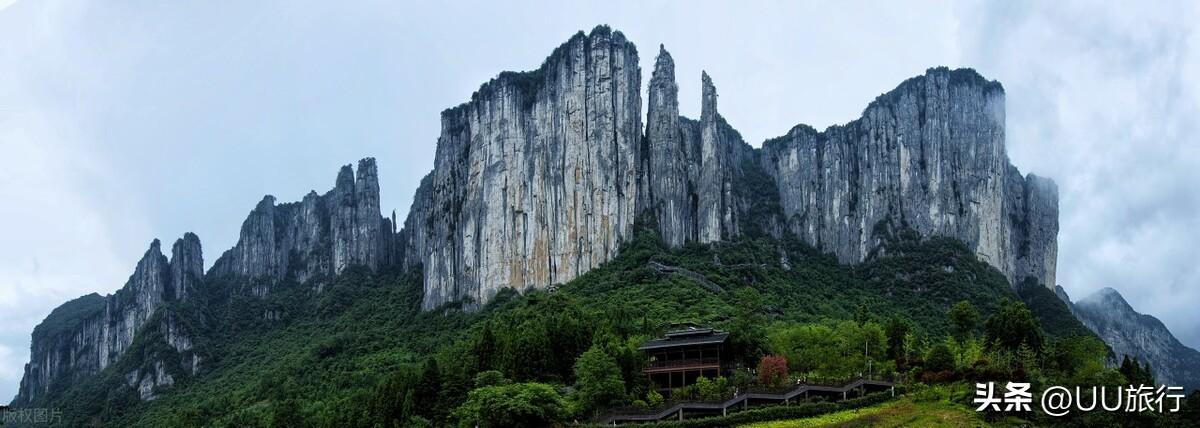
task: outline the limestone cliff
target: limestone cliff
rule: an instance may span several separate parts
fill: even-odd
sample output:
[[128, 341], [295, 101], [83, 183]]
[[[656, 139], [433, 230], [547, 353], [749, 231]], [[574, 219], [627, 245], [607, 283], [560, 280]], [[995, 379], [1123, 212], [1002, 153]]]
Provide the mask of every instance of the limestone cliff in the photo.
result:
[[357, 175], [350, 165], [343, 166], [337, 176], [335, 187], [321, 196], [311, 191], [300, 202], [276, 204], [274, 196], [266, 195], [250, 213], [242, 225], [239, 240], [233, 248], [227, 251], [213, 264], [209, 274], [232, 275], [261, 280], [254, 289], [254, 293], [261, 295], [273, 284], [286, 278], [302, 282], [319, 275], [334, 275], [351, 265], [362, 265], [374, 269], [391, 263], [392, 226], [390, 220], [380, 216], [377, 167], [373, 158], [359, 160]]
[[481, 87], [467, 103], [444, 111], [433, 171], [418, 190], [403, 233], [406, 261], [424, 266], [424, 308], [431, 308], [447, 301], [465, 299], [475, 303], [487, 301], [502, 287], [521, 290], [565, 282], [612, 258], [632, 232], [634, 218], [638, 211], [639, 165], [641, 161], [640, 72], [636, 48], [621, 34], [600, 26], [587, 35], [579, 33], [559, 48], [534, 72], [504, 73]]
[[680, 116], [674, 60], [661, 45], [649, 83], [645, 128], [641, 116], [641, 73], [637, 48], [620, 33], [602, 26], [561, 44], [535, 71], [502, 73], [479, 88], [466, 103], [443, 111], [433, 169], [420, 183], [402, 229], [380, 213], [380, 182], [373, 158], [340, 168], [333, 188], [322, 195], [311, 191], [299, 202], [277, 204], [274, 196], [265, 196], [243, 221], [237, 243], [217, 259], [205, 275], [199, 239], [188, 233], [173, 246], [169, 262], [154, 242], [125, 286], [111, 297], [87, 296], [60, 307], [35, 330], [31, 356], [17, 403], [29, 403], [52, 390], [52, 385], [97, 373], [124, 355], [136, 335], [153, 333], [178, 355], [155, 356], [121, 375], [146, 400], [180, 376], [203, 370], [203, 360], [192, 351], [192, 338], [179, 314], [162, 308], [202, 300], [205, 280], [231, 278], [249, 294], [263, 296], [278, 284], [314, 282], [317, 293], [323, 280], [352, 266], [422, 269], [424, 310], [457, 300], [474, 309], [507, 286], [522, 291], [566, 282], [613, 258], [633, 233], [635, 221], [649, 221], [669, 246], [763, 236], [795, 235], [849, 263], [887, 254], [888, 239], [900, 228], [959, 239], [1016, 283], [1030, 277], [1049, 288], [1055, 285], [1057, 189], [1049, 179], [1021, 175], [1005, 155], [1004, 89], [970, 70], [931, 69], [872, 101], [858, 120], [820, 132], [802, 124], [754, 149], [718, 112], [718, 92], [709, 74], [701, 73], [701, 115], [696, 120]]
[[1057, 189], [1052, 181], [1031, 175], [1024, 177], [1009, 163], [1005, 149], [1004, 93], [999, 83], [983, 79], [972, 70], [935, 68], [871, 102], [860, 119], [819, 132], [801, 124], [786, 135], [763, 143], [763, 163], [778, 185], [787, 228], [813, 245], [836, 254], [843, 263], [860, 262], [880, 250], [890, 231], [908, 227], [924, 235], [957, 237], [1008, 277], [1013, 285], [1031, 275], [1043, 286], [1053, 287], [1057, 244]]
[[191, 350], [191, 340], [186, 327], [171, 315], [159, 313], [166, 303], [199, 292], [203, 286], [201, 271], [203, 263], [199, 239], [190, 232], [174, 244], [170, 261], [161, 253], [159, 240], [153, 241], [125, 285], [114, 294], [102, 297], [94, 293], [69, 302], [54, 310], [33, 332], [30, 363], [25, 366], [25, 372], [14, 405], [30, 403], [55, 389], [99, 372], [117, 361], [134, 341], [135, 337], [149, 329], [157, 328], [166, 344], [176, 351], [179, 360], [171, 361], [153, 360], [159, 370], [142, 374], [139, 369], [127, 375], [139, 389], [143, 399], [154, 398], [154, 388], [173, 384], [175, 378], [162, 367], [182, 367], [193, 375], [199, 370], [200, 360]]
[[[200, 239], [188, 232], [172, 246], [170, 261], [161, 253], [159, 241], [154, 240], [125, 285], [111, 296], [89, 295], [59, 307], [33, 332], [30, 359], [15, 404], [28, 404], [64, 385], [95, 374], [119, 361], [138, 336], [149, 336], [148, 341], [165, 342], [175, 354], [146, 351], [129, 371], [121, 374], [144, 401], [155, 398], [158, 389], [172, 385], [181, 374], [194, 375], [202, 370], [203, 358], [193, 351], [193, 338], [188, 326], [168, 303], [198, 299], [197, 305], [205, 304], [201, 294], [206, 277]], [[355, 264], [374, 269], [393, 264], [394, 231], [390, 220], [380, 216], [378, 178], [374, 158], [360, 160], [357, 173], [348, 165], [341, 168], [334, 188], [322, 196], [310, 191], [301, 202], [276, 205], [274, 196], [265, 196], [242, 224], [239, 241], [215, 262], [207, 275], [234, 276], [251, 285], [247, 292], [261, 297], [282, 280], [303, 282], [316, 277], [334, 275]]]
[[648, 149], [648, 164], [645, 169], [648, 185], [649, 209], [653, 209], [662, 239], [671, 246], [680, 246], [686, 241], [697, 241], [697, 223], [690, 215], [698, 204], [691, 166], [697, 163], [698, 150], [685, 137], [685, 125], [690, 132], [691, 128], [679, 115], [678, 88], [675, 80], [674, 61], [664, 47], [661, 46], [648, 87], [648, 112], [646, 134]]
[[652, 212], [661, 236], [668, 245], [677, 247], [688, 241], [707, 243], [758, 234], [780, 237], [781, 233], [778, 193], [774, 182], [762, 170], [758, 154], [718, 112], [718, 93], [711, 77], [706, 72], [701, 74], [701, 115], [699, 121], [678, 116], [677, 86], [674, 79], [674, 63], [669, 53], [661, 46], [649, 89], [650, 105], [646, 134], [648, 165], [642, 173], [650, 184], [647, 209]]
[[1049, 288], [1055, 285], [1057, 189], [1051, 180], [1021, 173], [1010, 164], [1005, 150], [1004, 90], [968, 69], [933, 68], [874, 100], [857, 120], [819, 132], [803, 124], [755, 149], [718, 113], [716, 87], [708, 74], [701, 74], [701, 115], [697, 121], [680, 116], [673, 58], [661, 45], [648, 86], [647, 124], [641, 133], [637, 50], [619, 33], [600, 26], [590, 34], [577, 34], [533, 72], [503, 73], [480, 88], [466, 104], [444, 111], [433, 171], [422, 182], [399, 237], [397, 253], [406, 266], [424, 268], [424, 308], [464, 298], [473, 305], [488, 301], [500, 288], [541, 288], [569, 280], [612, 258], [638, 218], [651, 218], [666, 244], [707, 243], [751, 235], [779, 236], [789, 232], [851, 264], [885, 254], [887, 240], [899, 229], [960, 239], [1016, 284], [1028, 277]]
[[702, 72], [702, 113], [698, 122], [678, 115], [678, 101], [673, 59], [661, 45], [649, 89], [649, 107], [646, 133], [648, 165], [643, 172], [649, 185], [646, 200], [665, 243], [677, 247], [688, 241], [707, 243], [740, 236], [741, 218], [745, 210], [739, 209], [740, 191], [747, 189], [734, 183], [749, 170], [754, 173], [756, 153], [717, 111], [717, 91], [709, 75]]

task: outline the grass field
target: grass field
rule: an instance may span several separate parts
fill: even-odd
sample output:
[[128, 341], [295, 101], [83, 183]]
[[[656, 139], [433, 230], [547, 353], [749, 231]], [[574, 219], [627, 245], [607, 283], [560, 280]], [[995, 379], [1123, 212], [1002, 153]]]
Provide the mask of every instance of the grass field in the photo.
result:
[[765, 422], [740, 426], [744, 428], [799, 428], [822, 427], [985, 427], [990, 426], [972, 409], [945, 401], [916, 402], [909, 396], [896, 401], [863, 408], [843, 411], [810, 418]]

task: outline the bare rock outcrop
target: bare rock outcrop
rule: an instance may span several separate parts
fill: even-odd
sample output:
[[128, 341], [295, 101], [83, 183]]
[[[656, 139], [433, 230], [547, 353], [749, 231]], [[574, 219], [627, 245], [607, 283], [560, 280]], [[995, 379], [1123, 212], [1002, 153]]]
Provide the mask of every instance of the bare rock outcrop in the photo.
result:
[[[532, 72], [505, 72], [481, 86], [466, 103], [443, 111], [433, 168], [420, 184], [402, 228], [380, 213], [380, 181], [373, 157], [340, 168], [333, 188], [322, 195], [312, 190], [298, 202], [280, 203], [267, 194], [243, 221], [236, 245], [222, 254], [205, 275], [200, 240], [190, 232], [174, 244], [168, 261], [155, 239], [125, 286], [111, 296], [88, 295], [59, 307], [34, 332], [31, 355], [16, 403], [31, 403], [51, 391], [51, 385], [96, 374], [125, 354], [138, 334], [156, 334], [175, 353], [148, 359], [125, 379], [145, 399], [204, 368], [181, 315], [163, 308], [203, 303], [205, 281], [229, 278], [249, 285], [249, 293], [263, 296], [280, 283], [317, 283], [358, 265], [377, 272], [384, 268], [421, 269], [424, 310], [460, 300], [470, 310], [490, 300], [503, 287], [523, 291], [563, 284], [612, 259], [633, 235], [635, 222], [650, 220], [668, 246], [792, 234], [850, 264], [887, 255], [889, 241], [900, 230], [959, 239], [1016, 284], [1027, 279], [1054, 288], [1058, 224], [1058, 190], [1050, 179], [1020, 173], [1005, 152], [1005, 95], [1002, 86], [968, 69], [933, 68], [875, 99], [857, 120], [820, 131], [802, 124], [754, 149], [718, 111], [718, 92], [709, 74], [701, 73], [701, 114], [697, 120], [680, 116], [674, 59], [661, 45], [649, 83], [645, 128], [641, 116], [641, 74], [637, 49], [623, 34], [603, 26], [574, 35]], [[277, 320], [280, 314], [268, 310], [263, 318]]]
[[1016, 284], [1030, 277], [1046, 287], [1054, 287], [1057, 250], [1057, 189], [1051, 180], [1021, 173], [1010, 164], [1005, 150], [1004, 88], [968, 69], [933, 68], [872, 101], [860, 119], [819, 132], [803, 124], [755, 149], [719, 114], [717, 89], [708, 73], [702, 73], [701, 116], [697, 121], [680, 116], [673, 58], [661, 45], [648, 86], [647, 124], [640, 134], [637, 50], [619, 33], [600, 26], [590, 34], [578, 34], [554, 52], [537, 71], [503, 74], [482, 86], [469, 102], [445, 111], [433, 171], [422, 182], [393, 253], [406, 266], [424, 268], [425, 309], [464, 298], [472, 306], [488, 301], [500, 288], [542, 288], [571, 279], [612, 258], [638, 218], [652, 218], [664, 242], [671, 246], [791, 233], [851, 264], [886, 254], [886, 243], [901, 228], [927, 235], [958, 238]]
[[1050, 180], [1031, 175], [1024, 177], [1009, 163], [1005, 149], [1004, 91], [999, 83], [982, 78], [972, 70], [936, 68], [907, 81], [870, 104], [858, 120], [820, 132], [803, 125], [793, 128], [787, 135], [767, 141], [762, 147], [764, 164], [777, 183], [787, 228], [813, 245], [836, 254], [843, 263], [861, 262], [882, 247], [889, 231], [908, 227], [926, 236], [947, 236], [959, 239], [1016, 284], [1031, 275], [1043, 286], [1053, 287], [1057, 243], [1057, 189]]
[[460, 298], [476, 304], [489, 300], [501, 287], [522, 290], [568, 281], [614, 257], [621, 244], [630, 237], [639, 205], [641, 151], [640, 72], [636, 48], [621, 33], [599, 26], [589, 34], [579, 33], [558, 48], [535, 72], [503, 73], [481, 87], [466, 104], [444, 111], [433, 171], [418, 191], [403, 234], [407, 262], [424, 266], [425, 309]]
[[378, 172], [374, 158], [366, 158], [359, 161], [357, 175], [350, 165], [343, 166], [337, 176], [335, 187], [321, 196], [312, 190], [300, 202], [277, 204], [274, 196], [266, 195], [250, 213], [242, 225], [238, 243], [218, 259], [210, 270], [210, 274], [229, 275], [266, 280], [254, 292], [258, 294], [265, 293], [271, 284], [289, 278], [301, 283], [317, 276], [339, 274], [351, 265], [362, 265], [374, 270], [391, 263], [391, 242], [393, 238], [391, 220], [380, 216]]
[[134, 342], [134, 338], [148, 330], [157, 329], [168, 346], [174, 349], [179, 360], [165, 361], [159, 359], [146, 363], [158, 365], [160, 375], [152, 374], [148, 381], [140, 379], [137, 387], [144, 389], [143, 398], [152, 398], [152, 387], [163, 387], [173, 385], [173, 378], [161, 367], [180, 367], [194, 375], [200, 368], [200, 358], [191, 351], [191, 332], [166, 307], [167, 302], [184, 299], [201, 292], [204, 283], [202, 273], [203, 262], [199, 238], [189, 232], [174, 244], [170, 261], [162, 254], [159, 240], [155, 239], [137, 264], [135, 270], [124, 286], [112, 295], [104, 296], [93, 294], [71, 301], [55, 309], [33, 332], [30, 363], [25, 366], [25, 372], [14, 404], [20, 405], [30, 403], [51, 392], [54, 386], [77, 381], [97, 373], [116, 362]]

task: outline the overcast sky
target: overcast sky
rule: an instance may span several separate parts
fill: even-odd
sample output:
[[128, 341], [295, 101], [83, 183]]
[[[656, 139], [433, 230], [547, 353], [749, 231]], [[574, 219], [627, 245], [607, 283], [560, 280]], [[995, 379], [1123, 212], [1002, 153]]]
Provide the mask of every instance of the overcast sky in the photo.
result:
[[758, 4], [725, 8], [713, 2], [634, 2], [478, 4], [461, 3], [437, 9], [391, 2], [363, 2], [352, 8], [337, 2], [143, 2], [137, 6], [114, 2], [0, 0], [0, 403], [14, 395], [27, 360], [31, 329], [60, 303], [90, 292], [110, 293], [121, 287], [153, 238], [169, 243], [189, 230], [201, 236], [207, 266], [235, 242], [242, 219], [265, 193], [287, 202], [332, 187], [338, 167], [369, 155], [378, 158], [384, 210], [404, 217], [420, 177], [431, 168], [441, 110], [467, 100], [477, 86], [502, 70], [529, 70], [574, 33], [604, 22], [625, 33], [640, 49], [644, 83], [648, 80], [658, 43], [664, 43], [676, 61], [683, 115], [698, 117], [700, 70], [708, 70], [721, 95], [721, 114], [755, 146], [801, 122], [821, 128], [855, 119], [871, 99], [931, 66], [972, 67], [1007, 88], [1008, 154], [1021, 171], [1052, 177], [1060, 187], [1059, 281], [1076, 300], [1106, 285], [1118, 289], [1137, 310], [1159, 316], [1187, 345], [1200, 347], [1200, 276], [1196, 249], [1200, 242], [1200, 79], [1200, 16], [1194, 3], [1140, 2], [1106, 8], [1069, 2]]

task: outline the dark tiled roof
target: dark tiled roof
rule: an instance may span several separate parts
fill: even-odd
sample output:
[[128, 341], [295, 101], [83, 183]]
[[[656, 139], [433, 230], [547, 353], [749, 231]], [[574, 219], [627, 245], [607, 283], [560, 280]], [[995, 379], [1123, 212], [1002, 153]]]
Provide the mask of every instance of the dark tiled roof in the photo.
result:
[[667, 338], [652, 340], [647, 342], [640, 347], [639, 350], [647, 350], [686, 346], [712, 344], [720, 344], [725, 342], [729, 334], [725, 332], [718, 332], [710, 330], [692, 334], [681, 335], [673, 333], [669, 334]]

